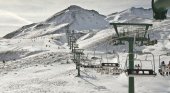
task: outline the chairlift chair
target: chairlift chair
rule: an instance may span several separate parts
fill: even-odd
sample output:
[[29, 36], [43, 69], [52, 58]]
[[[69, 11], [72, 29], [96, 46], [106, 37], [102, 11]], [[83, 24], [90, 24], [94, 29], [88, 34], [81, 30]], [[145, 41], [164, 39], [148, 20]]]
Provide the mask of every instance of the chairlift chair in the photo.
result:
[[[138, 68], [130, 69], [129, 69], [127, 65], [128, 59], [126, 59], [125, 67], [125, 71], [126, 75], [130, 77], [139, 76], [146, 76], [144, 77], [148, 76], [146, 77], [150, 76], [153, 77], [157, 75], [155, 71], [155, 64], [154, 55], [153, 54], [149, 52], [146, 52], [142, 54], [148, 54], [146, 55], [150, 54], [151, 55], [153, 59], [152, 60], [144, 59], [146, 60], [137, 59], [137, 58], [133, 60], [135, 61], [139, 61], [141, 65], [141, 66], [140, 70], [139, 68], [137, 69]], [[143, 69], [142, 65], [143, 63], [142, 64], [143, 61], [147, 62], [151, 62], [152, 68], [148, 69]]]
[[79, 48], [78, 44], [74, 43], [73, 46], [73, 51], [72, 51], [74, 54], [76, 48], [77, 50]]
[[[99, 64], [92, 64], [92, 60], [88, 59], [90, 60], [87, 59], [85, 61], [84, 59], [81, 67], [88, 68], [101, 68], [101, 65]], [[102, 59], [102, 58], [97, 58], [100, 60], [100, 64]], [[90, 63], [90, 64], [89, 65], [89, 63]]]
[[78, 45], [79, 44], [74, 43], [73, 46], [75, 48], [79, 48]]
[[[115, 67], [115, 68], [119, 68], [120, 67], [120, 60], [119, 60], [119, 55], [117, 53], [114, 53], [115, 54], [114, 57], [116, 56], [118, 60], [118, 62], [117, 63], [108, 63], [108, 62], [107, 63], [101, 63], [101, 65], [102, 67]], [[108, 60], [108, 57], [107, 60]], [[107, 55], [107, 54], [106, 54]], [[106, 57], [107, 57], [107, 56]]]
[[115, 53], [118, 60], [118, 62], [116, 63], [101, 63], [101, 68], [102, 66], [101, 70], [109, 70], [109, 73], [112, 73], [114, 75], [120, 75], [123, 71], [120, 67], [119, 55], [116, 53]]
[[85, 50], [83, 49], [75, 49], [75, 53], [82, 55], [84, 55], [83, 51]]
[[157, 44], [158, 41], [156, 39], [152, 40], [150, 40], [150, 37], [148, 33], [148, 40], [146, 41], [144, 41], [143, 45], [144, 45], [148, 46]]
[[161, 64], [161, 56], [170, 56], [170, 53], [165, 53], [167, 54], [163, 54], [159, 55], [159, 66], [158, 73], [159, 71], [160, 75], [164, 75], [165, 74], [170, 75], [170, 67], [167, 65], [164, 66], [164, 68]]
[[123, 41], [118, 40], [114, 40], [113, 45], [125, 45], [125, 42]]

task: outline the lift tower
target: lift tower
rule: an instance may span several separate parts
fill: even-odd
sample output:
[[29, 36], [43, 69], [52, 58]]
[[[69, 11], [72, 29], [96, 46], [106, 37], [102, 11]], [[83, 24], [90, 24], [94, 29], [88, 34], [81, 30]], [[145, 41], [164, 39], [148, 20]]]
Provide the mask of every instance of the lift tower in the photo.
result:
[[76, 66], [78, 73], [77, 77], [80, 77], [80, 72], [81, 62], [80, 64], [81, 60], [81, 55], [84, 55], [83, 51], [85, 50], [83, 49], [76, 49], [74, 50], [75, 56], [76, 54], [74, 61], [75, 59]]
[[[116, 36], [114, 37], [113, 38], [114, 41], [117, 41], [115, 45], [123, 44], [122, 43], [123, 41], [127, 41], [129, 45], [129, 69], [133, 71], [134, 67], [134, 53], [133, 48], [134, 50], [134, 45], [136, 42], [140, 43], [138, 42], [142, 43], [139, 45], [143, 45], [145, 41], [145, 44], [150, 44], [151, 40], [150, 42], [149, 35], [147, 37], [147, 31], [152, 24], [136, 23], [110, 23], [111, 26], [112, 24], [116, 32]], [[135, 77], [129, 77], [129, 88], [128, 93], [135, 93], [134, 78]], [[123, 29], [123, 31], [117, 31], [120, 29]], [[127, 28], [123, 28], [123, 26], [125, 27]], [[118, 27], [122, 27], [120, 28], [118, 29]]]

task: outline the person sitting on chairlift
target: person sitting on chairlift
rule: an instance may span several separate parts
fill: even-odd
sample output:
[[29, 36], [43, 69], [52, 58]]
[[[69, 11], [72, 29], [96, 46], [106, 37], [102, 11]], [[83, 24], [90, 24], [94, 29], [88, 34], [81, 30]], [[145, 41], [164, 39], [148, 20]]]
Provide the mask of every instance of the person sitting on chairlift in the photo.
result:
[[141, 69], [141, 67], [138, 63], [138, 69]]
[[167, 77], [170, 73], [169, 69], [170, 71], [170, 62], [169, 60], [169, 64], [165, 66], [165, 69], [169, 70], [166, 72]]
[[137, 69], [137, 65], [135, 65], [135, 69]]
[[141, 68], [139, 64], [137, 64], [136, 66], [135, 64], [135, 69], [138, 69], [136, 72], [138, 75], [139, 71], [140, 68], [141, 70]]
[[[137, 68], [138, 70], [141, 69], [140, 65], [138, 63]], [[139, 73], [139, 72], [140, 71], [136, 72]]]
[[169, 74], [170, 76], [170, 60], [168, 66]]
[[168, 69], [170, 69], [170, 62], [169, 60]]

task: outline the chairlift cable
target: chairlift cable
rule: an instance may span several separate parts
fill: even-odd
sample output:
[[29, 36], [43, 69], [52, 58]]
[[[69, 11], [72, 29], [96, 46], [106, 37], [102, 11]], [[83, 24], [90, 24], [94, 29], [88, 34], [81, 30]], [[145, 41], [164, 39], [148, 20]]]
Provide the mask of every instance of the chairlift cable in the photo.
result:
[[107, 62], [108, 64], [108, 60], [107, 51], [108, 53], [107, 44], [109, 43], [106, 43], [106, 56]]

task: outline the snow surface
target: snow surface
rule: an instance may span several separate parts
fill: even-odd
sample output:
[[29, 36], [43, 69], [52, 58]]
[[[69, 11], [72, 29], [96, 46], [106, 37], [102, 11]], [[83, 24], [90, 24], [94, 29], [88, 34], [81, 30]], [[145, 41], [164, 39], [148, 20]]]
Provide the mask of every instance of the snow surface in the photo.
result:
[[[111, 40], [112, 36], [115, 34], [114, 29], [110, 26], [108, 26], [108, 22], [104, 18], [108, 19], [110, 16], [104, 17], [106, 16], [101, 15], [94, 11], [85, 10], [77, 6], [72, 6], [60, 12], [45, 21], [25, 26], [21, 28], [16, 31], [5, 36], [7, 39], [4, 38], [0, 39], [0, 61], [6, 60], [5, 66], [1, 61], [0, 64], [0, 92], [3, 93], [81, 93], [128, 93], [128, 78], [123, 72], [120, 76], [116, 76], [109, 74], [102, 74], [97, 72], [96, 69], [89, 69], [81, 68], [81, 77], [76, 77], [77, 73], [75, 65], [71, 60], [72, 56], [71, 52], [67, 45], [67, 39], [66, 32], [69, 28], [69, 30], [76, 29], [75, 33], [84, 33], [80, 35], [76, 43], [79, 44], [79, 47], [85, 49], [83, 58], [87, 58], [89, 64], [98, 64], [101, 62], [117, 62], [118, 58], [115, 58], [115, 54], [108, 54], [108, 52], [112, 52], [113, 50], [119, 54], [121, 67], [124, 68], [127, 56], [128, 48], [127, 43], [124, 45], [114, 46]], [[152, 16], [149, 9], [143, 9], [131, 8], [130, 10], [119, 13], [115, 20], [122, 22], [122, 20], [126, 22], [149, 22], [153, 23], [153, 27], [150, 31], [151, 39], [158, 39], [158, 44], [151, 46], [141, 46], [143, 47], [136, 46], [134, 50], [148, 52], [152, 52], [155, 56], [156, 67], [157, 77], [135, 77], [135, 89], [136, 93], [170, 93], [170, 76], [164, 76], [159, 75], [158, 71], [159, 65], [159, 55], [169, 52], [170, 48], [170, 25], [170, 20], [165, 20], [161, 22], [155, 22], [151, 19], [148, 19]], [[146, 62], [142, 64], [144, 68], [151, 68], [152, 66], [150, 62]], [[170, 59], [166, 56], [161, 58], [161, 60], [164, 60], [167, 64]], [[95, 56], [103, 59], [94, 60], [90, 59], [94, 56], [94, 50], [95, 52]], [[136, 17], [132, 17], [133, 14], [138, 15], [141, 11], [143, 15]], [[140, 59], [144, 59], [145, 58], [144, 54], [137, 57]], [[73, 15], [76, 15], [76, 21], [73, 22]], [[82, 23], [84, 17], [86, 21]], [[131, 10], [136, 12], [128, 12]], [[152, 59], [150, 55], [148, 59]], [[136, 64], [140, 63], [135, 61]]]

